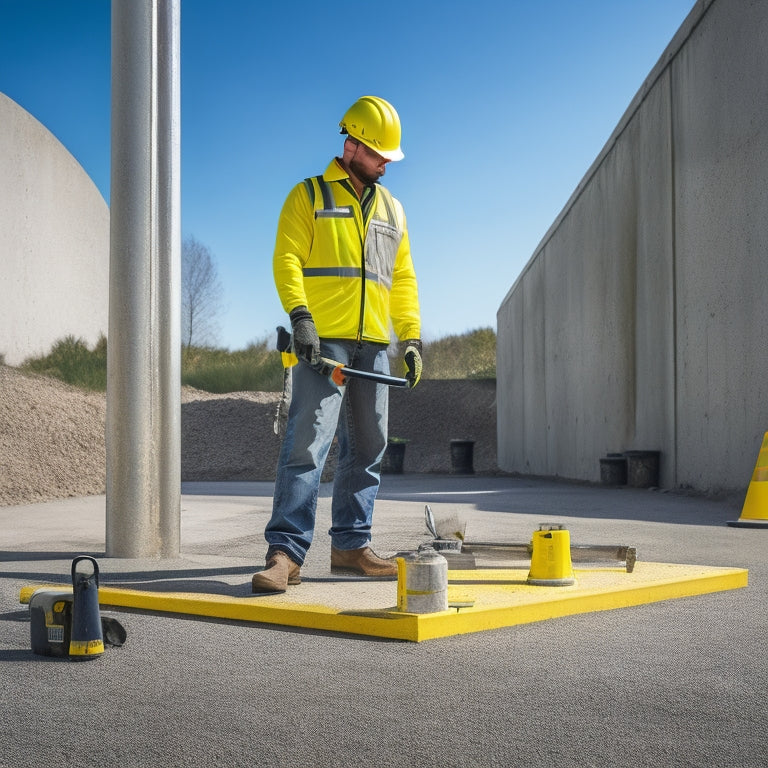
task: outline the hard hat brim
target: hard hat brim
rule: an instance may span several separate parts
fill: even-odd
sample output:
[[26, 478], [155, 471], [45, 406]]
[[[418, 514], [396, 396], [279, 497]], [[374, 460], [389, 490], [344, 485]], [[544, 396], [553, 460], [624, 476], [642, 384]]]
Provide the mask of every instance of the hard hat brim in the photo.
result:
[[362, 136], [349, 132], [344, 124], [340, 122], [341, 133], [361, 143], [380, 156], [389, 161], [398, 161], [404, 159], [404, 154], [400, 147], [393, 150], [384, 150], [367, 140]]
[[404, 154], [399, 147], [397, 149], [388, 151], [383, 151], [377, 148], [371, 147], [376, 153], [380, 155], [387, 160], [396, 162], [401, 160], [404, 158]]
[[384, 150], [362, 137], [353, 136], [353, 138], [360, 142], [377, 154], [388, 161], [398, 161], [403, 159], [404, 155], [400, 147], [392, 150]]

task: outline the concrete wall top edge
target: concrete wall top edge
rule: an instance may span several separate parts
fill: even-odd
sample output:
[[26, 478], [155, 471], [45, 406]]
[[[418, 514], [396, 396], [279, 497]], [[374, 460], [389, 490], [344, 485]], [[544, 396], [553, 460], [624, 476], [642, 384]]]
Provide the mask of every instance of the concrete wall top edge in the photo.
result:
[[0, 171], [4, 182], [0, 192], [0, 229], [3, 233], [3, 258], [6, 269], [5, 279], [0, 286], [0, 354], [8, 365], [18, 365], [27, 357], [45, 352], [56, 340], [72, 334], [93, 344], [107, 328], [110, 220], [109, 206], [93, 180], [57, 137], [24, 108], [0, 92]]
[[31, 113], [22, 106], [1, 91], [0, 92], [0, 114], [13, 114], [17, 120], [24, 120], [28, 125], [28, 130], [32, 130], [39, 135], [45, 135], [49, 142], [53, 142], [58, 147], [57, 154], [62, 153], [70, 159], [72, 164], [92, 188], [95, 194], [107, 205], [103, 195], [93, 180], [74, 156], [55, 134], [51, 131]]
[[545, 247], [575, 202], [583, 192], [598, 169], [612, 149], [638, 110], [658, 81], [671, 65], [673, 61], [715, 0], [698, 0], [638, 90], [612, 133], [599, 154], [590, 166], [552, 224], [546, 232], [502, 301], [502, 306], [508, 301], [538, 255]]

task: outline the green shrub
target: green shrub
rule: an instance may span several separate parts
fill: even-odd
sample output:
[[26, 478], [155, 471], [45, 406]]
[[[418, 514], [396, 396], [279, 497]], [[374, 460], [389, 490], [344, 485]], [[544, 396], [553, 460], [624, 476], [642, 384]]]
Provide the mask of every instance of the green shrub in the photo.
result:
[[48, 354], [40, 357], [26, 359], [19, 368], [24, 370], [60, 379], [69, 384], [88, 390], [102, 391], [106, 389], [106, 376], [107, 342], [106, 337], [102, 335], [91, 351], [83, 339], [69, 335], [56, 342]]
[[453, 335], [425, 344], [423, 353], [424, 369], [424, 379], [496, 379], [496, 334], [492, 328], [482, 328], [460, 335]]
[[[185, 347], [182, 351], [182, 384], [213, 393], [221, 394], [242, 391], [282, 391], [283, 373], [281, 356], [274, 348], [272, 337], [251, 343], [246, 349], [233, 351], [207, 347]], [[496, 378], [496, 335], [492, 328], [483, 328], [460, 335], [451, 336], [424, 344], [424, 379], [467, 379]], [[21, 365], [21, 369], [57, 378], [82, 389], [106, 391], [107, 341], [103, 335], [91, 350], [83, 339], [68, 336], [55, 343], [48, 355], [28, 359]], [[391, 348], [393, 374], [402, 375], [402, 363], [393, 344]]]
[[182, 384], [213, 393], [222, 393], [242, 391], [281, 391], [283, 384], [283, 370], [281, 358], [270, 339], [252, 343], [245, 350], [233, 351], [204, 347], [185, 348], [182, 357]]

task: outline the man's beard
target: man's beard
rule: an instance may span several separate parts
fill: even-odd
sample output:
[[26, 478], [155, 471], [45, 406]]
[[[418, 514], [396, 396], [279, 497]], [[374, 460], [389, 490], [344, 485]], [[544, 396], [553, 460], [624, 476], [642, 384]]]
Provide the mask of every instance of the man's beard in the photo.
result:
[[367, 172], [360, 162], [352, 159], [349, 164], [351, 171], [366, 185], [371, 185], [377, 182], [384, 174], [383, 172], [373, 171], [375, 172]]

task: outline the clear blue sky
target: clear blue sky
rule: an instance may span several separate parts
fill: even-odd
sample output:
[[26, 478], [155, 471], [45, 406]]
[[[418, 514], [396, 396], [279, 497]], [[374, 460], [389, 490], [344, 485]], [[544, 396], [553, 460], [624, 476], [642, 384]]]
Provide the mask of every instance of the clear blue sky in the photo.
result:
[[[385, 3], [320, 3], [313, 0], [181, 0], [182, 229], [211, 249], [225, 290], [219, 344], [235, 350], [266, 336], [286, 320], [272, 282], [271, 261], [277, 217], [288, 190], [304, 177], [320, 173], [341, 147], [337, 121], [359, 95], [374, 94], [392, 101], [402, 117], [404, 161], [390, 164], [384, 181], [405, 206], [420, 289], [425, 340], [495, 325], [498, 306], [603, 146], [639, 88], [694, 5], [694, 0], [396, 0]], [[110, 0], [0, 0], [0, 90], [40, 120], [75, 156], [108, 201], [110, 150]]]

